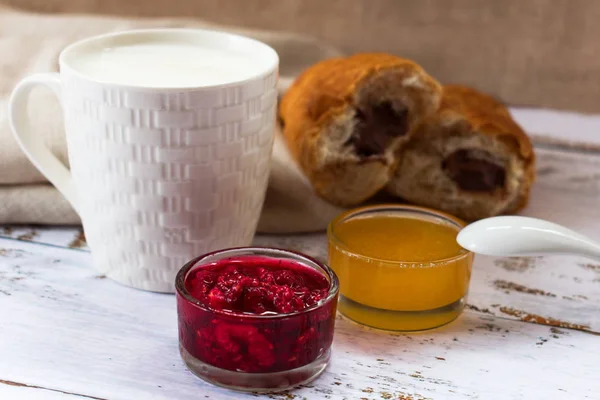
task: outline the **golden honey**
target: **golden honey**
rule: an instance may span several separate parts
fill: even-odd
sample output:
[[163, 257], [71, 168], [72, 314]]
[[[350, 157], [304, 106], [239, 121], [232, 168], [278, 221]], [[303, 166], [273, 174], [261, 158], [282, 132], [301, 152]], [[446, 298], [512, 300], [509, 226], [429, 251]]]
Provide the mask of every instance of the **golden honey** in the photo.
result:
[[359, 323], [383, 329], [409, 331], [427, 329], [442, 325], [456, 318], [462, 310], [469, 285], [473, 255], [456, 244], [457, 232], [464, 226], [463, 222], [451, 216], [424, 208], [407, 206], [392, 205], [366, 207], [348, 212], [335, 219], [329, 226], [329, 264], [338, 276], [340, 283], [340, 300], [338, 308], [342, 314]]

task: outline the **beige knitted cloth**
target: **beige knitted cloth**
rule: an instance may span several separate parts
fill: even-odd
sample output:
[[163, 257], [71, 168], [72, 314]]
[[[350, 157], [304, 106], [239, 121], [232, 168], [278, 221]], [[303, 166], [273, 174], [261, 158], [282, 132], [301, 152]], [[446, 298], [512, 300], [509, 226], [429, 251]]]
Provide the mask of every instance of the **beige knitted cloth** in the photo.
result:
[[[49, 16], [19, 12], [5, 8], [0, 10], [0, 223], [79, 224], [79, 218], [61, 194], [49, 184], [24, 155], [10, 133], [7, 121], [7, 99], [14, 85], [23, 77], [36, 72], [57, 71], [57, 56], [67, 44], [82, 38], [102, 33], [134, 28], [163, 27], [216, 27], [210, 24], [196, 20], [172, 19], [141, 19], [134, 20], [74, 15], [66, 16]], [[273, 154], [272, 170], [267, 197], [259, 226], [260, 232], [297, 232], [323, 229], [329, 220], [340, 211], [317, 197], [308, 182], [290, 157], [278, 131]], [[281, 61], [280, 70], [280, 89], [284, 90], [300, 71], [321, 59], [337, 55], [336, 51], [309, 38], [290, 34], [243, 30], [218, 27], [250, 36], [269, 44], [279, 53]], [[42, 89], [33, 94], [30, 109], [34, 129], [60, 159], [67, 163], [67, 153], [60, 107], [52, 94]]]

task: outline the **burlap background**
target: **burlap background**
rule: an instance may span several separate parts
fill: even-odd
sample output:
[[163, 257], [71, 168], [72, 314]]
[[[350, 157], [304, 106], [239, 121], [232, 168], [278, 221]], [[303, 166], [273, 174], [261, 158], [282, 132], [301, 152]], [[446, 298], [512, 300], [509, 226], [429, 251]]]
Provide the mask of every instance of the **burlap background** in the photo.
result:
[[454, 82], [472, 85], [495, 95], [511, 105], [540, 106], [600, 113], [600, 1], [596, 0], [175, 0], [0, 0], [30, 10], [57, 13], [92, 13], [131, 16], [171, 16], [196, 17], [224, 24], [305, 33], [347, 51], [389, 51], [415, 60], [444, 83]]

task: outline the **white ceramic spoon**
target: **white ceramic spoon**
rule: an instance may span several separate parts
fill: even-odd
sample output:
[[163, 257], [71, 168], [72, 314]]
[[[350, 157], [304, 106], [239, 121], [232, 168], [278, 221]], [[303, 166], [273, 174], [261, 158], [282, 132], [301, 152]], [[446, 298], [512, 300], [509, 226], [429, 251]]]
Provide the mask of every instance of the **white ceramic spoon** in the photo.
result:
[[543, 220], [534, 218], [514, 216], [503, 216], [484, 219], [473, 223], [462, 229], [457, 236], [457, 243], [464, 248], [478, 254], [494, 256], [519, 256], [553, 254], [574, 254], [594, 259], [600, 261], [600, 245], [589, 238], [560, 225]]

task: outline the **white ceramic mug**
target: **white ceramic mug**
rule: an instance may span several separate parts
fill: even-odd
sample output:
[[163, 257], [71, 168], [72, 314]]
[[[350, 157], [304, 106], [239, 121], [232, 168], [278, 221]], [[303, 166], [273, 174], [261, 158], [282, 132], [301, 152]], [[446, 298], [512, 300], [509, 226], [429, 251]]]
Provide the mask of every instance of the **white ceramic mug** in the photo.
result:
[[[175, 272], [191, 258], [216, 249], [250, 245], [255, 231], [267, 186], [277, 98], [278, 56], [272, 48], [255, 40], [227, 33], [190, 29], [149, 29], [108, 34], [79, 41], [63, 50], [59, 58], [60, 73], [37, 74], [26, 78], [17, 85], [10, 100], [9, 118], [14, 136], [31, 161], [68, 200], [80, 215], [95, 268], [110, 278], [127, 285], [151, 291], [174, 292]], [[173, 87], [116, 84], [88, 76], [77, 69], [78, 57], [91, 49], [109, 47], [121, 41], [143, 40], [148, 37], [180, 41], [249, 57], [257, 71], [250, 78], [213, 85]], [[47, 85], [59, 98], [63, 106], [70, 170], [57, 159], [30, 128], [26, 109], [30, 90], [37, 85]]]

